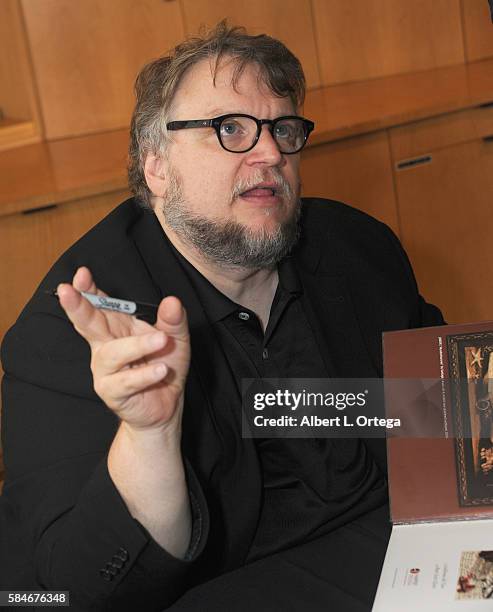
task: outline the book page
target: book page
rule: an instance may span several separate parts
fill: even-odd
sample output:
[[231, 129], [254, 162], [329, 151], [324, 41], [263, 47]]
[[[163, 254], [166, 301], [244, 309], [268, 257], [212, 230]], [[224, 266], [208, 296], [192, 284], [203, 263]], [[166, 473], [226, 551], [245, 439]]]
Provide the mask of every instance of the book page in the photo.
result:
[[466, 521], [397, 525], [393, 528], [372, 612], [404, 612], [408, 611], [435, 612], [493, 610], [493, 521], [487, 520]]

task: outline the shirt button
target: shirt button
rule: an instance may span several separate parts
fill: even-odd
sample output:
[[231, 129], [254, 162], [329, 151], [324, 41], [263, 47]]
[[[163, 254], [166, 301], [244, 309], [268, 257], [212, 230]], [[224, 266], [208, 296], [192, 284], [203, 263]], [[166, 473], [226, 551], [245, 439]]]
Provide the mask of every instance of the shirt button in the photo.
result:
[[242, 312], [244, 311], [240, 312], [239, 313], [238, 315], [240, 319], [245, 321], [249, 320], [250, 316], [247, 312]]
[[264, 348], [262, 354], [263, 359], [268, 359], [269, 355], [268, 350], [267, 348]]

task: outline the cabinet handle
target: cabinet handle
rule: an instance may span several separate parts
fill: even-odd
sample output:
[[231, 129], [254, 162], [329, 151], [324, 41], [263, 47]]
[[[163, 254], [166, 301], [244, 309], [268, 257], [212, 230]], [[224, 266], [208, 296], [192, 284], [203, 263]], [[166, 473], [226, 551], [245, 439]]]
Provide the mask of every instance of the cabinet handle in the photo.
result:
[[426, 155], [418, 157], [414, 158], [397, 163], [397, 169], [407, 168], [432, 162], [432, 155]]
[[493, 107], [493, 101], [491, 101], [479, 105], [479, 108], [484, 108]]
[[57, 204], [50, 204], [52, 205], [47, 205], [35, 208], [22, 211], [23, 216], [24, 215], [29, 215], [57, 208]]
[[493, 142], [493, 135], [491, 135], [483, 137], [483, 141], [486, 142]]

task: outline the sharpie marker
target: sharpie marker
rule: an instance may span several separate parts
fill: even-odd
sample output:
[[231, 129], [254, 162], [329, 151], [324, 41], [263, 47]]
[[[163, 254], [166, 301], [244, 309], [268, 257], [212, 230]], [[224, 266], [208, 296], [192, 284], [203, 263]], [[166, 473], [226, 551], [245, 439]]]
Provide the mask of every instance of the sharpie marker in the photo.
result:
[[[157, 315], [158, 305], [140, 302], [136, 302], [107, 296], [100, 296], [86, 292], [81, 291], [80, 294], [92, 304], [95, 308], [131, 315], [141, 319], [156, 321]], [[58, 298], [56, 290], [44, 292]]]

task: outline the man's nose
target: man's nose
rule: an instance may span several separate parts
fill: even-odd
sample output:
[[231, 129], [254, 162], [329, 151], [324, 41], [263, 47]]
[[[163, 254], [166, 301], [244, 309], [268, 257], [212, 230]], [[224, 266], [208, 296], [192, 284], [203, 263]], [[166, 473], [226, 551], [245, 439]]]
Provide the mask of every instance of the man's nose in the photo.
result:
[[248, 162], [254, 164], [265, 164], [271, 166], [283, 164], [283, 156], [269, 128], [269, 125], [263, 125], [261, 131], [259, 138], [255, 146], [248, 154]]

